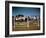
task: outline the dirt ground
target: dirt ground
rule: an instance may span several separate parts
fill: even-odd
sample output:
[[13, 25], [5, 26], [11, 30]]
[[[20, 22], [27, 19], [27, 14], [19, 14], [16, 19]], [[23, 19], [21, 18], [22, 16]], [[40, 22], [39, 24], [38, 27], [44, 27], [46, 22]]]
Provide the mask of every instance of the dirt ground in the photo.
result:
[[12, 31], [23, 31], [34, 30], [40, 30], [40, 25], [39, 21], [33, 20], [35, 21], [30, 22], [32, 21], [24, 22], [16, 22], [13, 24], [12, 25]]

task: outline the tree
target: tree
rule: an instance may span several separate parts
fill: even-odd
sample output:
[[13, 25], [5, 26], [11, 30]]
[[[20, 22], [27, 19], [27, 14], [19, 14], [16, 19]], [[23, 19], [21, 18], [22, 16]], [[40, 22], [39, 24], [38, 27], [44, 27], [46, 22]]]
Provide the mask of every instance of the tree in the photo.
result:
[[15, 16], [17, 17], [24, 17], [24, 15], [19, 14], [17, 15]]

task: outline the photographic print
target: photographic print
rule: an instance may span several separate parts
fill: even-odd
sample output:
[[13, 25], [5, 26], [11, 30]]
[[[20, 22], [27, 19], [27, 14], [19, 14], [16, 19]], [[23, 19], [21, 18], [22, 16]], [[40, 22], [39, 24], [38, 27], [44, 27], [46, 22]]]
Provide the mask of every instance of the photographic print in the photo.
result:
[[[9, 1], [11, 2], [7, 1], [5, 2], [7, 2], [6, 5], [7, 9], [6, 7], [6, 14], [7, 16], [6, 16], [6, 20], [9, 20], [7, 18], [10, 18], [9, 19], [10, 20], [5, 23], [9, 25], [6, 26], [7, 29], [6, 30], [6, 33], [7, 31], [6, 36], [20, 36], [33, 35], [43, 35], [44, 33], [44, 3], [33, 3], [21, 2], [13, 2]], [[7, 17], [8, 15], [10, 16], [8, 17]], [[8, 11], [8, 12], [7, 13], [7, 11]], [[8, 24], [8, 22], [9, 22], [9, 23]]]
[[28, 31], [31, 30], [29, 31], [34, 30], [40, 30], [40, 8], [36, 8], [26, 7], [12, 7], [12, 31], [26, 31], [26, 30]]

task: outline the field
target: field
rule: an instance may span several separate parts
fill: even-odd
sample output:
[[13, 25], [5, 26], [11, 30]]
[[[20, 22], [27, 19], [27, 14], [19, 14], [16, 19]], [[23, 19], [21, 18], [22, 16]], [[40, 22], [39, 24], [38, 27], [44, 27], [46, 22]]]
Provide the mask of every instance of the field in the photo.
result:
[[[23, 31], [34, 30], [40, 30], [40, 25], [39, 21], [33, 20], [34, 21], [30, 21], [24, 22], [26, 21], [20, 22], [21, 21], [16, 21], [12, 23], [12, 31]], [[13, 21], [13, 20], [12, 19], [12, 21]]]

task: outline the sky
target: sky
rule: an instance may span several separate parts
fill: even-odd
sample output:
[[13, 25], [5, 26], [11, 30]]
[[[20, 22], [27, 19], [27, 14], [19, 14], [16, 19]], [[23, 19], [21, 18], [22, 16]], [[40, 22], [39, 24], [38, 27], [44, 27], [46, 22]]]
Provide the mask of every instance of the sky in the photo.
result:
[[40, 16], [40, 8], [36, 8], [26, 7], [12, 7], [12, 16], [15, 16], [19, 14], [21, 15], [21, 14], [25, 16]]

